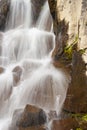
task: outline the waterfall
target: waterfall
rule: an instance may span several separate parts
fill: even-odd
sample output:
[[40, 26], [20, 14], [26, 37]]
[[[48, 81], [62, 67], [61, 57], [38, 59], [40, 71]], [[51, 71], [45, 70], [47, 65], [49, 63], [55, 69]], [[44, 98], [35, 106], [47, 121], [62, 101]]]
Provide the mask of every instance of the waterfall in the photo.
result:
[[[52, 27], [52, 19], [49, 8], [47, 0], [46, 3], [45, 3], [43, 8], [40, 14], [39, 18], [37, 22], [37, 27], [42, 30], [51, 31]], [[42, 23], [43, 23], [43, 24], [42, 25]]]
[[8, 18], [7, 23], [6, 29], [13, 29], [19, 26], [26, 27], [27, 28], [31, 26], [32, 22], [32, 17], [31, 4], [30, 0], [11, 0], [10, 9]]
[[[55, 111], [59, 114], [65, 99], [68, 86], [70, 78], [69, 77], [60, 67], [59, 69], [54, 67], [52, 58], [51, 57], [52, 50], [54, 49], [55, 41], [55, 36], [51, 31], [52, 23], [47, 2], [45, 4], [42, 10], [35, 26], [36, 27], [32, 27], [32, 9], [31, 7], [32, 5], [30, 0], [11, 0], [10, 6], [10, 10], [6, 26], [6, 31], [4, 32], [0, 32], [0, 51], [1, 49], [0, 58], [0, 130], [9, 130], [9, 128], [12, 118], [13, 114], [16, 110], [20, 108], [25, 108], [26, 104], [30, 104], [35, 105], [49, 112], [50, 110], [54, 110]], [[48, 23], [50, 24], [48, 28]]]

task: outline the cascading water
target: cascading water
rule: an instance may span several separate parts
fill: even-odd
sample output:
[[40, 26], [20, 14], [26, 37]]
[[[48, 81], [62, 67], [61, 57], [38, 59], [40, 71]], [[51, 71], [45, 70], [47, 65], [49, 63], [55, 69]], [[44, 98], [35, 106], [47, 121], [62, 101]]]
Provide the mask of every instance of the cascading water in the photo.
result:
[[[55, 43], [55, 37], [53, 33], [48, 31], [48, 29], [45, 31], [47, 27], [47, 24], [43, 24], [45, 23], [45, 14], [42, 18], [40, 14], [40, 16], [35, 28], [31, 27], [32, 15], [31, 4], [30, 0], [11, 0], [11, 4], [9, 16], [9, 20], [7, 20], [7, 27], [5, 28], [9, 29], [4, 33], [0, 32], [1, 40], [0, 47], [1, 51], [0, 58], [0, 70], [3, 70], [0, 74], [0, 130], [9, 130], [9, 128], [12, 118], [13, 114], [16, 109], [23, 108], [28, 104], [32, 104], [40, 107], [47, 111], [53, 110], [58, 112], [59, 113], [60, 111], [66, 96], [67, 89], [69, 81], [69, 77], [60, 69], [56, 69], [53, 65], [51, 57], [51, 53]], [[42, 12], [43, 15], [45, 12], [45, 8], [47, 7], [47, 2], [46, 2]], [[50, 16], [46, 18], [46, 19], [51, 21], [51, 17]], [[49, 29], [50, 31], [51, 29], [51, 24]], [[48, 14], [49, 16], [49, 10], [48, 12], [47, 10]]]
[[8, 17], [6, 29], [12, 29], [17, 27], [21, 25], [22, 27], [26, 27], [27, 28], [31, 26], [32, 22], [32, 17], [31, 4], [30, 0], [11, 0], [10, 9], [9, 16]]

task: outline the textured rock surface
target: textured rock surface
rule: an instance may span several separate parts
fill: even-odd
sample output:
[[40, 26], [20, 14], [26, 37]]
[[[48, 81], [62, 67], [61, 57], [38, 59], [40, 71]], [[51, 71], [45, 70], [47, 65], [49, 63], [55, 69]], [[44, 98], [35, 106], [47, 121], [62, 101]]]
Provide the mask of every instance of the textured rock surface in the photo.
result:
[[[51, 0], [47, 0], [49, 1], [51, 13], [53, 17], [54, 25], [54, 31], [57, 37], [56, 40], [56, 44], [59, 44], [57, 45], [56, 46], [56, 51], [58, 47], [58, 49], [57, 53], [59, 53], [60, 50], [60, 53], [63, 46], [66, 42], [69, 44], [71, 44], [75, 38], [76, 35], [78, 35], [79, 40], [78, 44], [78, 48], [80, 49], [82, 48], [86, 48], [87, 46], [86, 40], [87, 36], [87, 16], [86, 18], [87, 14], [87, 1], [85, 0], [57, 0], [58, 1]], [[87, 55], [84, 56], [85, 62], [87, 62]], [[57, 55], [59, 54], [57, 54], [55, 54]]]
[[72, 66], [72, 80], [69, 88], [68, 91], [65, 103], [64, 109], [71, 112], [78, 113], [87, 113], [87, 77], [85, 75], [86, 68], [85, 64], [82, 59], [80, 54], [76, 52], [75, 51], [73, 55]]
[[65, 118], [67, 119], [55, 120], [53, 121], [52, 130], [59, 130], [57, 129], [62, 130], [77, 130], [75, 129], [79, 127], [79, 126], [77, 121], [73, 118]]
[[9, 9], [9, 5], [8, 0], [0, 0], [0, 30], [3, 30], [5, 26], [7, 14]]
[[[87, 48], [87, 6], [87, 1], [85, 0], [56, 0], [58, 1], [51, 0], [47, 0], [49, 1], [50, 11], [53, 18], [54, 26], [54, 32], [56, 35], [56, 43], [55, 48], [52, 55], [55, 60], [60, 62], [60, 66], [61, 65], [61, 61], [65, 67], [70, 67], [68, 72], [71, 74], [71, 82], [68, 90], [66, 99], [63, 109], [69, 113], [69, 114], [74, 113], [78, 114], [79, 113], [87, 113], [87, 87], [86, 64], [84, 63], [87, 63], [87, 53], [84, 54], [86, 55], [81, 55], [78, 51], [80, 49]], [[64, 117], [61, 117], [62, 119], [58, 121], [58, 120], [53, 122], [53, 130], [57, 130], [58, 128], [61, 130], [68, 130], [72, 129], [81, 128], [84, 130], [86, 130], [87, 128], [87, 121], [86, 123], [82, 123], [83, 125], [81, 126], [80, 124], [78, 127], [78, 124], [74, 116], [73, 119], [70, 117], [65, 119]], [[72, 61], [68, 61], [67, 59], [65, 54], [64, 56], [64, 49], [67, 43], [68, 45], [72, 44], [75, 39], [76, 35], [78, 37], [77, 44], [77, 50], [75, 49], [76, 51], [73, 51], [73, 56], [71, 60]], [[54, 62], [57, 63], [53, 65], [55, 65], [58, 63]]]
[[[87, 45], [86, 41], [87, 41], [85, 36], [87, 36], [86, 34], [87, 32], [86, 26], [86, 22], [87, 22], [85, 17], [86, 15], [86, 11], [85, 11], [87, 7], [86, 0], [76, 0], [78, 1], [72, 0], [71, 1], [65, 0], [58, 0], [55, 2], [52, 0], [48, 0], [49, 2], [51, 13], [52, 14], [55, 27], [54, 26], [54, 31], [56, 35], [56, 44], [55, 48], [53, 52], [53, 57], [57, 58], [56, 59], [56, 60], [60, 60], [59, 58], [63, 57], [63, 50], [65, 46], [67, 43], [69, 44], [73, 43], [74, 40], [76, 35], [78, 35], [78, 47], [79, 49], [87, 47]], [[85, 74], [86, 70], [86, 67], [84, 62], [83, 62], [80, 54], [75, 54], [74, 52], [74, 55], [72, 59], [72, 71], [71, 73], [72, 79], [69, 92], [67, 93], [71, 95], [68, 95], [72, 97], [71, 106], [69, 103], [69, 106], [72, 112], [87, 112], [87, 96], [86, 92], [87, 88], [87, 78]], [[86, 39], [82, 40], [84, 36], [85, 38]], [[75, 110], [78, 109], [80, 110]], [[75, 13], [74, 11], [75, 9]], [[54, 13], [54, 17], [53, 15]], [[86, 60], [85, 61], [86, 63]], [[80, 98], [81, 97], [83, 98]], [[82, 104], [84, 105], [81, 105]]]

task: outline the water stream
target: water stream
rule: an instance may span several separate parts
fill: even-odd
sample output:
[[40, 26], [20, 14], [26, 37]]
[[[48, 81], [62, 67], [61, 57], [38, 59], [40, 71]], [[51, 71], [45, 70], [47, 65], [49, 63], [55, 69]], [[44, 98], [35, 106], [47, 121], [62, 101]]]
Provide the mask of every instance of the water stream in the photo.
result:
[[43, 8], [37, 21], [36, 25], [32, 26], [32, 9], [31, 7], [32, 5], [30, 0], [11, 0], [9, 16], [7, 20], [6, 28], [6, 32], [0, 32], [0, 47], [1, 51], [0, 58], [0, 130], [9, 130], [9, 128], [12, 118], [14, 112], [18, 109], [23, 108], [28, 104], [32, 104], [42, 108], [46, 111], [54, 110], [58, 113], [59, 113], [61, 109], [65, 99], [68, 86], [69, 80], [65, 73], [59, 67], [59, 69], [54, 67], [53, 64], [51, 56], [52, 51], [55, 45], [55, 36], [52, 31], [52, 19], [50, 15], [48, 4], [47, 1], [45, 4]]

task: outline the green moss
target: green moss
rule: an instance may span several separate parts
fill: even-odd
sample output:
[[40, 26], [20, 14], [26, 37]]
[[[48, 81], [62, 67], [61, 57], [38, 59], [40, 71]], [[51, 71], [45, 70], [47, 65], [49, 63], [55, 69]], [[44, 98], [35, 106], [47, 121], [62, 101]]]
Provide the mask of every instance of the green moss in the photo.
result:
[[81, 128], [77, 128], [76, 130], [83, 130]]
[[64, 47], [64, 52], [68, 59], [72, 59], [72, 55], [74, 48], [74, 47], [78, 42], [78, 35], [76, 35], [75, 39], [73, 41], [70, 45], [66, 45], [65, 49]]
[[82, 115], [82, 120], [87, 122], [87, 114], [83, 116]]

